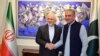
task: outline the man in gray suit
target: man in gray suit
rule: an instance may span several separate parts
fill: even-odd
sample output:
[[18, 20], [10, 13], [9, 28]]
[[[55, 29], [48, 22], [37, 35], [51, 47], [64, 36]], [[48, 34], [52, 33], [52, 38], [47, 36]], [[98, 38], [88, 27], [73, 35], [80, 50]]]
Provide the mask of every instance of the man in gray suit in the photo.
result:
[[58, 56], [58, 49], [53, 49], [52, 45], [53, 47], [53, 43], [54, 44], [60, 40], [60, 36], [62, 31], [61, 27], [60, 27], [55, 24], [56, 22], [56, 17], [54, 13], [48, 13], [47, 17], [46, 15], [46, 20], [47, 24], [43, 26], [40, 26], [37, 33], [36, 38], [36, 42], [40, 45], [39, 52], [39, 56]]

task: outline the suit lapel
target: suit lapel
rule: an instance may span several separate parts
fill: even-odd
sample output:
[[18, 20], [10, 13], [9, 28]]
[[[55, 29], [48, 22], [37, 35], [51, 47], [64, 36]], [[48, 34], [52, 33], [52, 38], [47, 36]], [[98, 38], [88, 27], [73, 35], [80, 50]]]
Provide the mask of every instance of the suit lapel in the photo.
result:
[[45, 26], [45, 30], [46, 34], [45, 32], [47, 38], [47, 42], [48, 40], [50, 43], [49, 32], [48, 25]]

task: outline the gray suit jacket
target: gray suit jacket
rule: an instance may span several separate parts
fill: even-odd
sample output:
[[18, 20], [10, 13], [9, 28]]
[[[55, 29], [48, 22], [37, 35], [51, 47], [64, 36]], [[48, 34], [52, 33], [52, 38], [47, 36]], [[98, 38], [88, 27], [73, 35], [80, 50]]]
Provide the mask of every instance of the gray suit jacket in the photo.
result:
[[45, 26], [40, 26], [37, 33], [36, 37], [36, 41], [40, 46], [39, 51], [39, 55], [42, 56], [57, 56], [58, 54], [58, 49], [50, 50], [46, 48], [45, 47], [46, 43], [53, 43], [54, 44], [60, 40], [60, 36], [62, 31], [61, 27], [59, 27], [56, 25], [54, 25], [55, 29], [54, 37], [52, 42], [50, 42], [49, 35], [48, 25], [43, 25]]

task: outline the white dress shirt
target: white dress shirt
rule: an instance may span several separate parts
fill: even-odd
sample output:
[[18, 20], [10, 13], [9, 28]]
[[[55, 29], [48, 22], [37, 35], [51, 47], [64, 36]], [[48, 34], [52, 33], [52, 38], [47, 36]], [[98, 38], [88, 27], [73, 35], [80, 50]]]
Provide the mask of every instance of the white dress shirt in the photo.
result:
[[54, 26], [49, 26], [49, 38], [52, 43], [53, 37], [54, 39], [54, 35], [55, 29], [54, 31]]
[[[87, 46], [88, 48], [87, 37], [87, 33], [85, 28], [82, 24], [80, 31], [80, 35], [79, 33], [80, 37], [80, 38], [82, 42], [82, 48], [81, 55], [79, 56], [88, 56], [86, 54]], [[64, 53], [65, 51], [64, 56], [70, 56], [70, 31], [71, 25], [69, 25], [67, 38], [66, 39], [65, 48]], [[62, 32], [60, 41], [59, 41], [55, 44], [55, 48], [56, 48], [60, 47], [63, 43], [63, 37], [62, 36], [63, 32]]]

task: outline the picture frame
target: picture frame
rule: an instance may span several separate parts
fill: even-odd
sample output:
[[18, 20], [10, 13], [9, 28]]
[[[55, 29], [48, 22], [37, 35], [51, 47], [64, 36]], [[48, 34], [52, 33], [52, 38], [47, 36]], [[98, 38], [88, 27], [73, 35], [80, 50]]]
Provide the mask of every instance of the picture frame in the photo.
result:
[[92, 2], [88, 1], [62, 1], [64, 0], [60, 1], [46, 1], [42, 0], [44, 1], [40, 0], [41, 1], [35, 0], [37, 1], [31, 0], [32, 1], [28, 0], [18, 0], [17, 5], [17, 29], [16, 27], [17, 37], [20, 38], [36, 38], [36, 34], [38, 30], [38, 27], [46, 24], [46, 20], [45, 19], [47, 18], [45, 18], [48, 13], [51, 12], [55, 13], [56, 15], [57, 22], [55, 23], [61, 27], [63, 27], [63, 26], [66, 22], [64, 20], [64, 11], [70, 8], [75, 10], [76, 12], [76, 21], [80, 22], [85, 26], [87, 31], [88, 31], [89, 26], [89, 22], [91, 11], [92, 6], [91, 5]]

